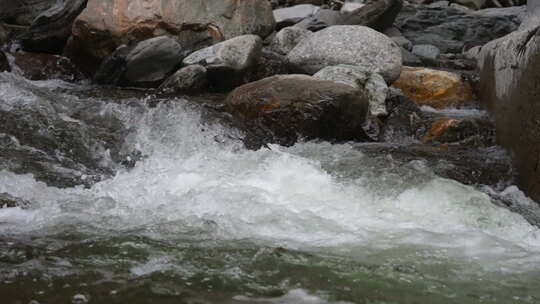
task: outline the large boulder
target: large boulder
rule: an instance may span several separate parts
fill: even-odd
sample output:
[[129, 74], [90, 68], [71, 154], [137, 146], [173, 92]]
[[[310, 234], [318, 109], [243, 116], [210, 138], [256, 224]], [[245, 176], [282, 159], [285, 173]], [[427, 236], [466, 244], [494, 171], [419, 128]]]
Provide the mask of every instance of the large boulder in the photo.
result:
[[201, 0], [197, 1], [187, 0], [179, 0], [175, 1], [161, 0], [148, 1], [142, 0], [89, 0], [87, 7], [75, 21], [73, 28], [73, 37], [68, 44], [66, 52], [89, 72], [94, 72], [100, 61], [109, 55], [121, 45], [140, 41], [157, 36], [168, 35], [176, 37], [183, 46], [192, 46], [196, 49], [208, 46], [214, 41], [226, 40], [240, 35], [253, 34], [264, 37], [270, 34], [274, 28], [275, 22], [270, 5], [267, 0], [252, 0], [248, 1], [226, 0]]
[[286, 145], [294, 144], [299, 138], [320, 138], [332, 140], [366, 140], [362, 125], [365, 120], [368, 108], [368, 99], [362, 92], [351, 86], [331, 81], [319, 80], [307, 75], [278, 75], [241, 86], [230, 93], [226, 101], [226, 110], [244, 124], [247, 132], [255, 135], [259, 145], [270, 142]]
[[514, 153], [517, 167], [519, 173], [518, 184], [534, 199], [540, 202], [540, 104], [539, 100], [540, 92], [540, 42], [540, 33], [538, 29], [540, 25], [540, 0], [529, 0], [529, 10], [531, 16], [522, 29], [500, 39], [491, 42], [483, 47], [480, 55], [479, 64], [481, 72], [480, 89], [481, 99], [493, 115], [496, 125], [498, 141]]
[[457, 74], [449, 72], [420, 67], [404, 67], [401, 74], [400, 78], [394, 82], [392, 86], [396, 88], [401, 89], [404, 94], [420, 106], [429, 106], [435, 108], [459, 107], [464, 105], [468, 102], [476, 100], [474, 93], [470, 84], [463, 80], [461, 76]]
[[289, 53], [287, 57], [290, 62], [298, 71], [310, 74], [313, 74], [325, 67], [342, 64], [353, 65], [359, 66], [370, 72], [377, 73], [383, 76], [387, 83], [391, 83], [398, 78], [401, 72], [402, 60], [401, 52], [399, 46], [385, 35], [367, 27], [361, 26], [333, 26], [318, 32], [303, 40]]
[[71, 29], [73, 22], [79, 15], [86, 6], [88, 0], [70, 0], [72, 1], [57, 2], [56, 5], [39, 15], [32, 23], [29, 30], [23, 34], [20, 39], [23, 47], [26, 51], [50, 53], [58, 54], [62, 52], [67, 41], [71, 33]]
[[261, 56], [262, 46], [262, 41], [260, 37], [255, 35], [242, 35], [195, 52], [188, 56], [182, 61], [183, 65], [190, 65], [199, 64], [207, 68], [210, 84], [217, 89], [228, 89], [238, 85], [245, 81], [248, 77], [247, 73], [254, 69]]

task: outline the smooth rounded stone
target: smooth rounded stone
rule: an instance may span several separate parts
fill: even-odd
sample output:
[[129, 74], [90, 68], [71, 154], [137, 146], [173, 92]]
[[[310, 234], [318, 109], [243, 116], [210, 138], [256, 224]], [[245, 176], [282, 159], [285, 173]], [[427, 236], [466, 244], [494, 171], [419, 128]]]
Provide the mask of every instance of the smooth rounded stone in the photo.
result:
[[361, 91], [351, 86], [331, 81], [320, 80], [306, 75], [278, 75], [244, 85], [235, 89], [226, 99], [226, 110], [243, 123], [248, 136], [254, 136], [255, 146], [259, 146], [267, 143], [278, 143], [284, 145], [292, 145], [301, 137], [308, 139], [317, 138], [336, 140], [366, 140], [366, 136], [362, 128], [368, 109], [368, 101]]
[[365, 3], [347, 2], [345, 3], [344, 3], [340, 10], [340, 13], [343, 14], [350, 14], [366, 5]]
[[167, 79], [159, 88], [159, 90], [168, 93], [197, 93], [202, 91], [208, 87], [207, 70], [206, 68], [200, 65], [191, 65], [183, 68], [179, 70], [174, 74]]
[[294, 68], [302, 72], [310, 74], [314, 74], [323, 68], [329, 66], [343, 64], [360, 66], [365, 70], [382, 75], [387, 83], [391, 83], [398, 78], [401, 72], [402, 61], [402, 57], [400, 49], [392, 40], [383, 34], [369, 28], [362, 26], [333, 26], [316, 33], [300, 42], [288, 55], [287, 58]]
[[11, 67], [10, 66], [9, 61], [6, 55], [3, 51], [0, 50], [0, 72], [9, 71], [7, 72], [11, 71]]
[[409, 51], [402, 47], [401, 50], [403, 61], [403, 65], [406, 66], [423, 66], [423, 63], [421, 59], [417, 56], [413, 54]]
[[400, 78], [393, 83], [392, 87], [401, 89], [404, 94], [419, 105], [424, 106], [428, 106], [440, 109], [440, 108], [459, 107], [476, 99], [470, 84], [463, 80], [460, 75], [454, 73], [420, 67], [416, 68], [410, 67], [404, 67], [401, 74]]
[[316, 73], [313, 77], [317, 79], [332, 81], [349, 85], [363, 91], [368, 98], [369, 104], [369, 111], [372, 116], [387, 116], [386, 102], [385, 104], [388, 92], [388, 87], [382, 76], [376, 73], [368, 72], [357, 66], [339, 65], [337, 66], [327, 67]]
[[414, 45], [412, 49], [412, 54], [413, 54], [422, 58], [431, 59], [436, 59], [440, 56], [441, 52], [440, 49], [433, 45], [425, 44], [421, 44], [423, 45]]
[[247, 77], [247, 73], [254, 69], [261, 56], [262, 48], [262, 40], [259, 36], [251, 35], [239, 36], [193, 53], [183, 60], [183, 65], [188, 65], [199, 64], [205, 67], [208, 71], [208, 76], [211, 86], [218, 90], [224, 90], [232, 88], [244, 82]]
[[267, 48], [263, 48], [260, 58], [253, 71], [248, 74], [248, 82], [251, 82], [277, 75], [288, 74], [290, 73], [288, 61], [284, 55], [275, 52], [271, 49]]
[[73, 60], [90, 74], [94, 73], [102, 60], [112, 53], [121, 45], [130, 45], [134, 43], [158, 36], [168, 35], [176, 38], [185, 49], [197, 50], [217, 42], [233, 38], [241, 35], [252, 34], [266, 37], [274, 30], [275, 22], [270, 4], [267, 0], [252, 0], [248, 1], [228, 0], [177, 0], [173, 1], [167, 0], [138, 1], [126, 0], [89, 0], [86, 8], [79, 17], [75, 20], [72, 31], [73, 35], [66, 47], [65, 51]]
[[479, 58], [482, 47], [480, 46], [475, 46], [464, 52], [464, 56], [466, 59], [477, 60]]
[[276, 21], [276, 28], [279, 29], [286, 27], [291, 26], [309, 17], [313, 16], [320, 10], [319, 6], [308, 4], [303, 4], [299, 5], [277, 9], [273, 11], [274, 18]]
[[282, 29], [275, 35], [273, 40], [271, 44], [272, 49], [279, 53], [286, 55], [301, 41], [307, 38], [313, 34], [312, 32], [301, 28], [292, 26], [293, 27], [287, 27]]
[[140, 42], [130, 51], [126, 57], [126, 68], [125, 77], [128, 82], [134, 84], [154, 84], [162, 81], [168, 77], [181, 63], [183, 58], [183, 53], [182, 46], [175, 40], [166, 36], [162, 36], [153, 38]]
[[411, 41], [405, 37], [403, 35], [396, 27], [391, 27], [384, 31], [385, 35], [389, 37], [401, 47], [409, 51], [411, 51], [413, 47], [413, 45]]
[[19, 37], [24, 50], [30, 52], [39, 52], [57, 54], [61, 54], [68, 39], [72, 32], [71, 31], [73, 23], [86, 6], [88, 0], [72, 0], [68, 1], [59, 1], [52, 7], [38, 16], [32, 23], [28, 31]]

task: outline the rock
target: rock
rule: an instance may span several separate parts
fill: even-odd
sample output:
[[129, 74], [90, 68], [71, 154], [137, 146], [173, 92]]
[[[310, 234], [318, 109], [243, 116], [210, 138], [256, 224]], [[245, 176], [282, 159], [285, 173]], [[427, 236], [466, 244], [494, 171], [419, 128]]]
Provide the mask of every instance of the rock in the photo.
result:
[[277, 33], [274, 38], [272, 42], [272, 48], [277, 52], [286, 55], [301, 41], [307, 38], [312, 35], [312, 32], [298, 27], [288, 27], [284, 28]]
[[313, 16], [320, 10], [319, 6], [308, 4], [302, 4], [295, 6], [277, 9], [273, 11], [274, 17], [276, 21], [276, 29], [280, 29], [294, 25], [307, 18]]
[[482, 47], [480, 46], [475, 46], [477, 47], [472, 47], [472, 48], [464, 52], [464, 55], [466, 59], [474, 60], [477, 61], [479, 57]]
[[328, 27], [336, 25], [361, 25], [370, 27], [379, 31], [383, 31], [393, 25], [396, 17], [401, 9], [403, 4], [403, 0], [380, 0], [376, 1], [373, 1], [356, 9], [351, 12], [343, 13], [329, 9], [321, 9], [313, 16], [305, 19], [296, 25], [305, 29], [312, 31], [318, 31]]
[[8, 33], [7, 29], [0, 23], [0, 49], [5, 45], [3, 44], [7, 43], [9, 34]]
[[74, 21], [86, 6], [88, 0], [69, 0], [71, 1], [58, 2], [52, 7], [38, 16], [32, 23], [28, 31], [20, 37], [23, 49], [30, 52], [37, 52], [58, 54], [62, 53], [65, 45], [71, 33], [71, 29]]
[[430, 59], [433, 60], [437, 59], [440, 55], [441, 53], [440, 49], [435, 46], [431, 45], [414, 45], [412, 49], [412, 54], [413, 54], [422, 58]]
[[251, 82], [277, 75], [288, 74], [290, 73], [289, 64], [285, 56], [277, 53], [269, 49], [263, 49], [261, 56], [258, 63], [255, 67], [255, 70], [248, 74], [249, 76], [249, 82]]
[[365, 3], [345, 2], [347, 3], [344, 3], [340, 10], [340, 13], [343, 14], [350, 14], [366, 5]]
[[183, 60], [183, 65], [188, 65], [199, 64], [205, 67], [208, 71], [208, 76], [211, 86], [225, 89], [233, 87], [243, 82], [247, 73], [255, 67], [261, 55], [262, 47], [262, 41], [260, 37], [253, 35], [243, 35], [217, 44], [193, 53]]
[[253, 34], [265, 37], [273, 31], [275, 23], [270, 4], [267, 0], [252, 0], [248, 1], [226, 0], [202, 0], [198, 1], [186, 0], [169, 1], [165, 0], [142, 1], [114, 0], [89, 0], [87, 7], [75, 21], [73, 27], [73, 36], [68, 43], [66, 53], [80, 66], [88, 73], [93, 74], [102, 60], [113, 52], [121, 45], [128, 45], [157, 36], [169, 35], [176, 38], [183, 47], [195, 50], [203, 48], [216, 42], [247, 34]]
[[322, 80], [328, 80], [349, 85], [356, 88], [364, 93], [368, 99], [369, 105], [369, 111], [372, 116], [383, 116], [387, 115], [386, 105], [385, 103], [388, 92], [388, 87], [381, 75], [375, 73], [367, 72], [356, 66], [338, 65], [339, 66], [326, 67], [317, 73], [312, 77]]
[[126, 67], [125, 78], [128, 83], [143, 86], [148, 85], [152, 86], [163, 81], [178, 68], [181, 63], [184, 56], [182, 46], [174, 39], [164, 36], [160, 36], [139, 42], [126, 56]]
[[160, 91], [168, 93], [188, 93], [186, 94], [198, 93], [204, 90], [208, 87], [207, 73], [207, 69], [200, 65], [191, 65], [183, 68], [179, 70], [171, 76], [159, 87]]
[[62, 56], [37, 53], [12, 53], [13, 61], [12, 71], [30, 80], [38, 80], [59, 79], [70, 82], [79, 81], [85, 78], [83, 74], [78, 69], [68, 58]]
[[393, 83], [393, 87], [401, 89], [406, 96], [410, 98], [419, 105], [437, 108], [459, 107], [475, 99], [473, 91], [470, 85], [462, 80], [460, 75], [449, 72], [423, 68], [404, 67], [402, 72], [400, 78]]
[[403, 65], [410, 66], [422, 66], [423, 64], [422, 60], [420, 58], [413, 54], [409, 51], [403, 48], [401, 48], [401, 50], [403, 61]]
[[518, 185], [535, 200], [540, 201], [540, 124], [538, 120], [540, 116], [540, 107], [538, 101], [540, 90], [540, 38], [538, 30], [540, 23], [540, 0], [529, 0], [528, 7], [530, 16], [521, 29], [502, 38], [491, 42], [482, 47], [479, 61], [480, 73], [480, 96], [482, 101], [491, 113], [495, 121], [498, 142], [513, 152], [518, 172]]
[[34, 20], [37, 16], [46, 11], [52, 7], [57, 3], [57, 0], [0, 0], [0, 7], [2, 8], [0, 11], [0, 21], [4, 21], [11, 24], [22, 25], [30, 25]]
[[441, 8], [435, 8], [424, 6], [405, 6], [396, 19], [396, 26], [402, 31], [403, 35], [415, 45], [424, 44], [429, 44], [438, 47], [442, 53], [461, 53], [464, 48], [469, 48], [478, 45], [482, 45], [492, 40], [503, 36], [517, 29], [522, 21], [522, 17], [518, 15], [507, 14], [495, 15], [482, 15], [481, 11], [465, 12], [461, 10], [449, 7]]
[[0, 98], [0, 170], [7, 170], [17, 174], [31, 174], [38, 180], [56, 187], [70, 187], [78, 185], [90, 185], [113, 174], [123, 156], [123, 146], [127, 131], [121, 120], [114, 115], [114, 110], [99, 101], [87, 98], [81, 99], [51, 92], [49, 88], [41, 88], [11, 73], [0, 73], [0, 87], [2, 91]]
[[342, 64], [361, 66], [365, 70], [382, 75], [387, 83], [391, 83], [400, 76], [402, 60], [400, 48], [390, 39], [384, 35], [369, 28], [362, 26], [333, 26], [314, 34], [306, 39], [303, 40], [286, 56], [295, 69], [309, 74], [313, 74], [325, 67]]
[[379, 141], [397, 143], [410, 143], [415, 141], [423, 136], [428, 128], [427, 124], [428, 120], [420, 109], [418, 105], [403, 94], [400, 90], [394, 88], [390, 88], [386, 102], [388, 114], [382, 121], [382, 126], [379, 135]]
[[13, 208], [17, 207], [26, 208], [30, 206], [30, 204], [28, 201], [18, 198], [14, 197], [11, 195], [7, 193], [0, 193], [0, 208]]
[[119, 47], [116, 51], [103, 62], [94, 78], [97, 83], [104, 84], [124, 86], [149, 87], [154, 87], [158, 86], [168, 77], [178, 69], [184, 57], [184, 51], [181, 45], [175, 40], [166, 36], [161, 36], [142, 41], [131, 47], [123, 46]]
[[236, 89], [226, 99], [226, 110], [239, 120], [245, 124], [245, 129], [253, 139], [249, 140], [252, 146], [259, 146], [266, 143], [278, 143], [284, 145], [292, 145], [300, 138], [312, 139], [317, 138], [333, 140], [367, 140], [362, 125], [365, 120], [368, 108], [367, 97], [363, 96], [360, 91], [350, 86], [330, 81], [319, 80], [305, 75], [279, 75], [244, 85]]
[[11, 67], [10, 66], [9, 61], [6, 55], [3, 51], [0, 50], [0, 72], [8, 71], [9, 72], [11, 71]]
[[413, 47], [413, 46], [412, 42], [403, 36], [401, 32], [397, 28], [393, 27], [391, 27], [384, 31], [384, 34], [388, 36], [389, 37], [401, 47], [409, 51], [411, 51]]
[[430, 129], [422, 139], [423, 143], [431, 143], [435, 142], [440, 143], [454, 143], [459, 142], [465, 144], [474, 144], [474, 146], [491, 146], [495, 144], [494, 137], [494, 127], [487, 119], [465, 118], [454, 118], [444, 117], [433, 122]]
[[474, 10], [478, 10], [483, 8], [486, 6], [487, 2], [487, 0], [455, 0], [456, 2], [457, 3], [464, 6]]

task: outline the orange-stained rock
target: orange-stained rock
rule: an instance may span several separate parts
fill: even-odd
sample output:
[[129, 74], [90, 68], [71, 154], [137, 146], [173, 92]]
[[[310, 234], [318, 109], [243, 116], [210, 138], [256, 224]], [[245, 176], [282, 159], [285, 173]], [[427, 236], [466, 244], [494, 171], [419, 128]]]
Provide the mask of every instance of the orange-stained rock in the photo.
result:
[[120, 45], [140, 41], [157, 36], [168, 35], [176, 37], [183, 46], [196, 45], [206, 46], [214, 40], [226, 40], [240, 35], [251, 34], [265, 36], [271, 33], [275, 25], [275, 21], [269, 2], [265, 0], [252, 0], [246, 1], [228, 0], [89, 0], [86, 8], [73, 24], [73, 36], [67, 45], [66, 53], [89, 72], [105, 57], [110, 54]]
[[400, 78], [393, 83], [393, 87], [401, 89], [406, 96], [410, 98], [419, 105], [429, 106], [436, 108], [458, 107], [470, 101], [476, 100], [471, 86], [461, 78], [459, 74], [420, 67], [404, 67], [401, 74]]
[[432, 141], [442, 141], [443, 136], [452, 128], [457, 128], [461, 122], [461, 120], [452, 118], [443, 118], [436, 121], [432, 124], [431, 129], [427, 133], [422, 139], [424, 143]]
[[459, 142], [463, 144], [468, 143], [470, 144], [488, 146], [495, 144], [494, 137], [494, 127], [491, 121], [485, 117], [469, 118], [452, 118], [444, 117], [433, 122], [428, 132], [420, 139], [425, 143], [431, 142], [446, 143], [450, 143]]

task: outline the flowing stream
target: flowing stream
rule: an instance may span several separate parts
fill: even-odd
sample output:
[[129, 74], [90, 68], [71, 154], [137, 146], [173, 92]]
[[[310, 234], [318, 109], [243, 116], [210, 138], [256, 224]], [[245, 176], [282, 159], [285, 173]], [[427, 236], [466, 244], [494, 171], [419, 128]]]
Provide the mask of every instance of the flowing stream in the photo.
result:
[[[315, 142], [300, 143], [292, 147], [271, 146], [255, 151], [246, 150], [234, 137], [235, 131], [217, 123], [205, 122], [199, 109], [178, 98], [163, 101], [151, 108], [139, 99], [140, 107], [131, 108], [119, 102], [108, 108], [131, 127], [132, 133], [125, 144], [140, 151], [144, 157], [131, 170], [119, 168], [115, 175], [92, 186], [61, 189], [37, 181], [33, 175], [0, 170], [0, 193], [7, 193], [30, 202], [30, 207], [0, 209], [0, 295], [2, 303], [128, 303], [468, 303], [540, 303], [540, 230], [519, 215], [495, 204], [486, 191], [437, 176], [424, 160], [400, 161], [386, 155], [368, 155], [361, 150], [363, 144]], [[540, 214], [537, 206], [512, 185], [497, 194], [534, 213]], [[2, 86], [0, 95], [18, 95], [22, 101], [30, 95], [9, 86]], [[34, 82], [36, 86], [49, 90], [68, 85], [56, 82]]]

